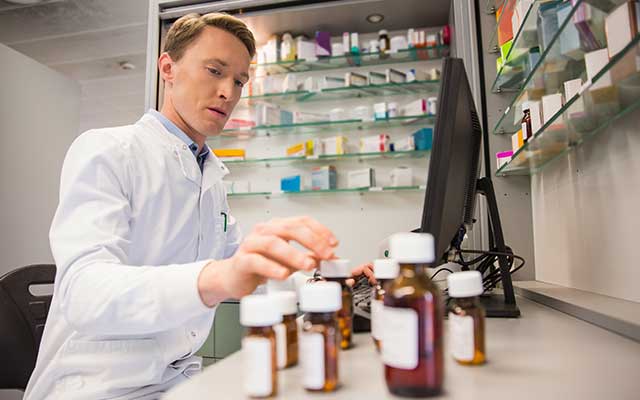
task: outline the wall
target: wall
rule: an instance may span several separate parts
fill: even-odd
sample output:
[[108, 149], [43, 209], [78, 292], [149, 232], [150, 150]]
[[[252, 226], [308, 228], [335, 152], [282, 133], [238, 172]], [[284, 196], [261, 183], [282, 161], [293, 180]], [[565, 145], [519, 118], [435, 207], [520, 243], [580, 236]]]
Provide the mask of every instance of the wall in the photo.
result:
[[637, 244], [637, 229], [640, 224], [639, 206], [640, 202], [640, 160], [637, 156], [637, 150], [640, 146], [640, 136], [638, 130], [640, 111], [636, 111], [620, 119], [590, 141], [550, 164], [532, 179], [533, 213], [536, 261], [536, 280], [593, 292], [640, 303], [640, 291], [637, 286], [640, 281], [640, 270], [635, 259], [635, 251]]
[[5, 46], [0, 44], [0, 57], [3, 72], [0, 77], [0, 182], [2, 189], [0, 193], [0, 225], [4, 231], [0, 243], [0, 274], [20, 266], [33, 263], [52, 262], [49, 246], [48, 233], [50, 224], [58, 202], [59, 178], [63, 159], [68, 147], [77, 134], [78, 124], [80, 90], [78, 85], [64, 76]]

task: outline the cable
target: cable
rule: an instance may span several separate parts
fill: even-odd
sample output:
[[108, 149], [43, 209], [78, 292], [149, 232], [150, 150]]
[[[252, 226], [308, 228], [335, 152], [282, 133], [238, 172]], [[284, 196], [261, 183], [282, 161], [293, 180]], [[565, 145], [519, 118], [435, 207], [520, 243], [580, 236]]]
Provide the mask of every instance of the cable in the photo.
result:
[[445, 271], [449, 272], [450, 274], [454, 273], [451, 269], [445, 268], [441, 268], [432, 275], [430, 279], [432, 280], [436, 277], [435, 276], [439, 274], [440, 272]]

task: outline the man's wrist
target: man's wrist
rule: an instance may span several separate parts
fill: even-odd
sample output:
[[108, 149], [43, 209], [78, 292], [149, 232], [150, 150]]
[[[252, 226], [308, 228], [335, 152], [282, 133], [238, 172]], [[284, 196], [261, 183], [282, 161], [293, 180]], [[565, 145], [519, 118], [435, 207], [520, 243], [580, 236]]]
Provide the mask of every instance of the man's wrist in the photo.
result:
[[211, 308], [231, 296], [224, 290], [222, 284], [224, 264], [226, 260], [219, 261], [215, 260], [212, 260], [204, 266], [199, 275], [198, 280], [198, 290], [201, 300], [205, 306]]

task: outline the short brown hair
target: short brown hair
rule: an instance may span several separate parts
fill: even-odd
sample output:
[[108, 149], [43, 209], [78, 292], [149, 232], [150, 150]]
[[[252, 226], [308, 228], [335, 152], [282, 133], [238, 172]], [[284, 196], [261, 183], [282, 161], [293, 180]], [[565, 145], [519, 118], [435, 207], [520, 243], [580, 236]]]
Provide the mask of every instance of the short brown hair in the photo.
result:
[[207, 25], [221, 29], [230, 33], [239, 39], [247, 49], [252, 59], [256, 51], [255, 38], [244, 22], [237, 18], [224, 13], [209, 13], [202, 16], [196, 13], [192, 13], [184, 16], [175, 21], [167, 33], [164, 51], [168, 53], [174, 61], [177, 61], [183, 56], [186, 49], [198, 36]]

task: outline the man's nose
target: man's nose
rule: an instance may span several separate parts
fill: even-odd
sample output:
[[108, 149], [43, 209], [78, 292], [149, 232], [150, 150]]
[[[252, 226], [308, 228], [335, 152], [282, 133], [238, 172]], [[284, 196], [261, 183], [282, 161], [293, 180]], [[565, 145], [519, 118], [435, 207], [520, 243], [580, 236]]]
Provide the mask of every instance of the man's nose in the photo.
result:
[[219, 98], [226, 100], [230, 99], [233, 92], [233, 82], [226, 81], [218, 87], [218, 94]]

